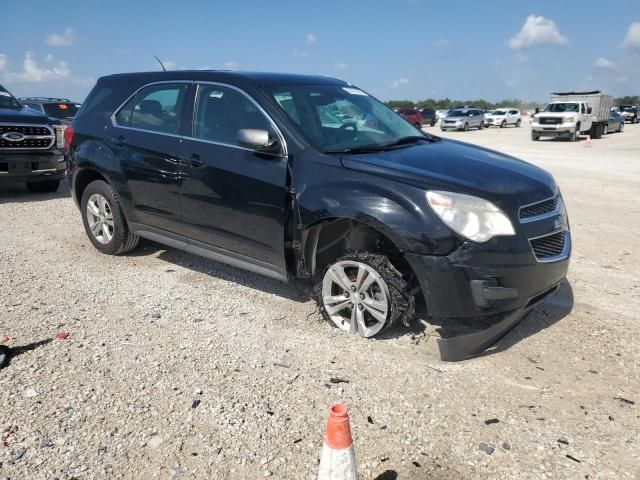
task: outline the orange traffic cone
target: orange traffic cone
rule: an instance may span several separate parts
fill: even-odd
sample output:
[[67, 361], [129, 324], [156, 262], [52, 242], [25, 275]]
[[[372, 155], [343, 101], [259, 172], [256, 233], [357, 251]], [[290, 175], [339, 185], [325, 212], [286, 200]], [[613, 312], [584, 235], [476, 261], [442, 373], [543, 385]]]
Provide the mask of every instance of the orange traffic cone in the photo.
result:
[[591, 148], [592, 146], [591, 138], [590, 135], [587, 135], [587, 137], [586, 142], [582, 145], [585, 147]]
[[324, 439], [318, 474], [318, 480], [356, 480], [358, 478], [349, 420], [346, 407], [341, 404], [335, 404], [330, 407], [325, 437]]

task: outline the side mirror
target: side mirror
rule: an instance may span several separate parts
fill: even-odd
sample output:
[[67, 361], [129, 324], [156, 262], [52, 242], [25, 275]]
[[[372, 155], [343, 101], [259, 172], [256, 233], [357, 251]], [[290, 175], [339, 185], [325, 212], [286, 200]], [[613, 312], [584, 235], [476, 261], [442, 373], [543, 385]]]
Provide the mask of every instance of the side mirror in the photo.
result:
[[587, 112], [589, 114], [593, 113], [592, 112], [592, 107], [588, 107]]
[[535, 114], [541, 113], [540, 112], [540, 108], [536, 108], [535, 110]]
[[267, 130], [257, 129], [239, 129], [236, 139], [239, 145], [243, 147], [254, 149], [261, 152], [273, 153], [277, 153], [278, 149], [278, 142], [276, 138], [271, 138], [269, 133]]

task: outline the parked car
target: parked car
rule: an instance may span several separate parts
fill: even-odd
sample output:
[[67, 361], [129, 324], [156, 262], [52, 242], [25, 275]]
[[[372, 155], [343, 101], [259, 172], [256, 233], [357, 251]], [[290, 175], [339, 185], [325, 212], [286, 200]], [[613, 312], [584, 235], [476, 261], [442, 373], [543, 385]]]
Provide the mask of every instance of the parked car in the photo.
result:
[[481, 110], [477, 109], [460, 109], [450, 111], [446, 117], [441, 122], [440, 127], [442, 131], [451, 129], [468, 131], [471, 128], [483, 129], [485, 126], [485, 117]]
[[612, 111], [610, 114], [608, 123], [605, 129], [605, 134], [615, 132], [622, 132], [624, 128], [625, 122], [625, 118], [620, 114], [616, 112]]
[[584, 92], [552, 93], [551, 99], [542, 112], [538, 113], [532, 118], [531, 127], [531, 137], [534, 142], [544, 136], [555, 137], [564, 137], [571, 141], [577, 141], [581, 133], [588, 134], [593, 138], [597, 139], [601, 137], [608, 122], [613, 100], [610, 95], [605, 95], [598, 91]]
[[71, 101], [65, 98], [31, 97], [20, 98], [21, 103], [48, 116], [59, 119], [64, 124], [69, 124], [81, 106], [81, 104]]
[[[172, 71], [122, 74], [100, 77], [71, 126], [70, 187], [90, 242], [103, 254], [123, 254], [137, 247], [139, 236], [284, 281], [296, 278], [314, 282], [322, 315], [333, 325], [352, 334], [370, 338], [397, 323], [407, 324], [414, 315], [415, 294], [420, 295], [433, 318], [502, 318], [499, 325], [456, 343], [456, 337], [442, 341], [444, 358], [458, 359], [481, 351], [546, 296], [554, 292], [567, 273], [571, 246], [569, 224], [559, 188], [550, 174], [533, 165], [493, 151], [424, 134], [357, 87], [336, 79], [299, 75], [202, 71]], [[371, 117], [374, 126], [324, 124], [319, 110], [350, 111], [360, 118]]]
[[64, 149], [65, 141], [63, 126], [60, 121], [25, 106], [8, 91], [0, 85], [0, 183], [5, 184], [25, 183], [29, 191], [36, 192], [53, 192], [57, 190], [61, 181], [65, 175], [66, 166]]
[[624, 120], [634, 124], [638, 122], [639, 120], [638, 116], [639, 112], [639, 107], [635, 105], [623, 105], [618, 108], [620, 108], [620, 112], [624, 117], [626, 119]]
[[423, 122], [422, 116], [420, 112], [416, 109], [400, 109], [397, 113], [410, 123], [416, 128], [420, 129]]
[[485, 116], [485, 123], [487, 127], [494, 126], [504, 128], [510, 125], [517, 127], [521, 127], [521, 114], [518, 109], [508, 108], [500, 108]]
[[436, 110], [436, 118], [437, 120], [441, 120], [451, 111], [449, 110], [443, 109], [445, 110]]
[[425, 125], [435, 126], [436, 122], [437, 122], [436, 113], [434, 109], [429, 108], [425, 108], [421, 110], [420, 111], [420, 112], [422, 120], [422, 124]]

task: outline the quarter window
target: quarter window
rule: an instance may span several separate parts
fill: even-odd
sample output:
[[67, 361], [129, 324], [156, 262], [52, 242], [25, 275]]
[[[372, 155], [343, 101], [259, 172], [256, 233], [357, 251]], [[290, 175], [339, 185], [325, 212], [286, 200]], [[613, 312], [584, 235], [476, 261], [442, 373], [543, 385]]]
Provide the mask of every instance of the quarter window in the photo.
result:
[[259, 108], [244, 94], [232, 88], [218, 85], [201, 84], [198, 88], [193, 136], [196, 138], [229, 145], [240, 145], [237, 139], [240, 129], [260, 129], [272, 132], [271, 124]]
[[116, 114], [116, 121], [119, 126], [127, 127], [161, 133], [178, 134], [188, 86], [187, 84], [160, 84], [147, 87], [140, 91]]

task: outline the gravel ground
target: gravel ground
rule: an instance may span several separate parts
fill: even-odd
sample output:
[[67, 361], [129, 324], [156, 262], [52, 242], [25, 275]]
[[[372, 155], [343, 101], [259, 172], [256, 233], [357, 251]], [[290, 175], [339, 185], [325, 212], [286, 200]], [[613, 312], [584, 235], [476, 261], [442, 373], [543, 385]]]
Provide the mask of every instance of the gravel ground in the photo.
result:
[[[66, 184], [54, 195], [30, 194], [18, 187], [0, 189], [0, 335], [11, 335], [18, 354], [0, 374], [0, 428], [5, 447], [0, 448], [0, 479], [91, 478], [259, 478], [312, 479], [316, 471], [328, 405], [343, 401], [349, 409], [361, 479], [556, 479], [631, 479], [640, 477], [640, 369], [638, 312], [640, 301], [640, 125], [626, 125], [626, 132], [593, 141], [593, 146], [557, 141], [530, 142], [528, 127], [444, 134], [514, 154], [550, 170], [560, 183], [569, 210], [575, 249], [567, 283], [485, 356], [459, 363], [440, 362], [432, 326], [395, 330], [380, 340], [364, 340], [343, 334], [321, 321], [303, 288], [280, 283], [148, 242], [128, 256], [110, 257], [99, 254], [88, 242]], [[60, 331], [70, 332], [67, 339], [52, 339]]]

